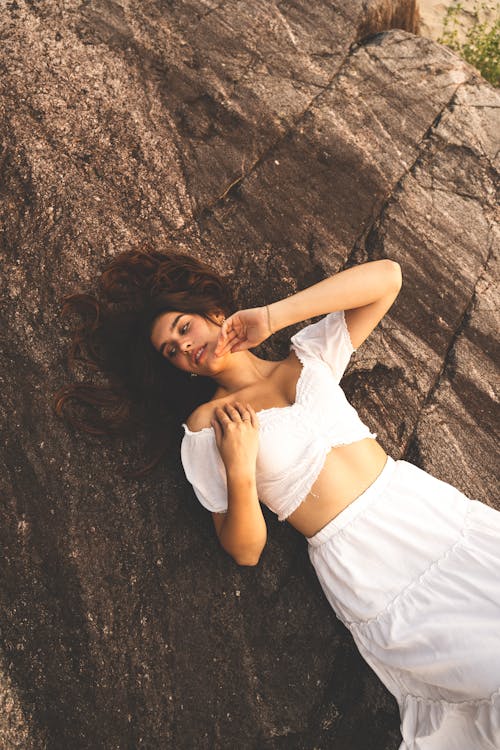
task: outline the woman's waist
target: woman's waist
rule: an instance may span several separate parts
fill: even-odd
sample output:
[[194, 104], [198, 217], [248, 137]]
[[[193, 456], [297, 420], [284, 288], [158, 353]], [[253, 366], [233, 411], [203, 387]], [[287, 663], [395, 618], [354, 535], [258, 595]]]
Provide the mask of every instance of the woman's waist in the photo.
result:
[[307, 496], [295, 511], [287, 517], [287, 521], [300, 532], [309, 538], [315, 534], [366, 490], [382, 472], [387, 460], [387, 455], [376, 439], [366, 438], [349, 444], [333, 446], [327, 455], [321, 471]]

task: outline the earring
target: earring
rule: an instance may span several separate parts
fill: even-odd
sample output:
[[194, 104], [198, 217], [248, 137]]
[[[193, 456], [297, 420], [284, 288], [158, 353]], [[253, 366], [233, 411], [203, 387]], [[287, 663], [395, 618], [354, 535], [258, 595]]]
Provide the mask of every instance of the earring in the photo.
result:
[[197, 373], [192, 373], [194, 372], [190, 373], [190, 377], [192, 378], [197, 377]]

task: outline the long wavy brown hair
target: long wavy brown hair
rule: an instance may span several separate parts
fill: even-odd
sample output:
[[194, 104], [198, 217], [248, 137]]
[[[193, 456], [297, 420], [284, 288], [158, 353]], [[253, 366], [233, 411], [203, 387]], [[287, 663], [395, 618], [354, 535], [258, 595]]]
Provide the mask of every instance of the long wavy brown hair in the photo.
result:
[[146, 443], [150, 443], [147, 462], [141, 467], [123, 470], [124, 475], [139, 477], [154, 468], [173, 445], [173, 433], [195, 408], [213, 396], [217, 385], [210, 378], [196, 377], [177, 369], [155, 350], [150, 339], [152, 325], [158, 315], [172, 311], [200, 314], [216, 323], [212, 316], [215, 311], [222, 311], [226, 316], [234, 312], [235, 304], [227, 283], [213, 268], [185, 254], [141, 249], [124, 252], [117, 256], [102, 273], [98, 280], [96, 293], [77, 293], [64, 298], [62, 316], [76, 316], [77, 324], [71, 327], [71, 342], [67, 358], [69, 371], [74, 378], [84, 365], [91, 370], [85, 377], [65, 385], [55, 394], [54, 411], [76, 428], [94, 435], [127, 438], [142, 435]]

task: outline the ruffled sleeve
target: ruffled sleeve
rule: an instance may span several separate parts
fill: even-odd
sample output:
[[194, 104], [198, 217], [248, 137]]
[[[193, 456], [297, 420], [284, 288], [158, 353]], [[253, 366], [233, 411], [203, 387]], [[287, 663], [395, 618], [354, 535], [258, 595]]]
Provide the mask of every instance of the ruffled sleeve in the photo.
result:
[[225, 468], [216, 445], [212, 428], [206, 428], [199, 432], [192, 432], [184, 425], [185, 433], [181, 445], [181, 458], [186, 477], [191, 484], [198, 500], [206, 509], [212, 512], [222, 513], [227, 511], [227, 486]]
[[291, 338], [291, 345], [301, 361], [308, 358], [321, 359], [329, 365], [338, 383], [342, 377], [352, 354], [355, 350], [352, 345], [344, 316], [344, 311], [336, 311], [328, 314], [317, 322], [305, 327]]

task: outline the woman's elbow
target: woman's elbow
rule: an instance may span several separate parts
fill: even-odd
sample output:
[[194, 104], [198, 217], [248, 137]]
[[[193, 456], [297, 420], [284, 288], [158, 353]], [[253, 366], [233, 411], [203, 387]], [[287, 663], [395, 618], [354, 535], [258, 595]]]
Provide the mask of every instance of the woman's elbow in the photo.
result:
[[256, 566], [259, 562], [263, 547], [260, 549], [235, 549], [222, 544], [222, 547], [227, 554], [240, 566]]
[[390, 279], [391, 286], [397, 293], [400, 290], [402, 285], [402, 272], [400, 264], [396, 261], [387, 259], [387, 264], [388, 282]]
[[258, 565], [262, 553], [264, 548], [265, 544], [263, 546], [245, 549], [241, 549], [235, 552], [231, 555], [236, 563], [240, 566], [253, 567]]
[[239, 566], [249, 567], [253, 567], [257, 566], [260, 560], [260, 554], [259, 556], [244, 558], [233, 558]]
[[258, 550], [250, 550], [233, 554], [232, 556], [235, 562], [240, 566], [253, 567], [258, 565], [263, 549]]

